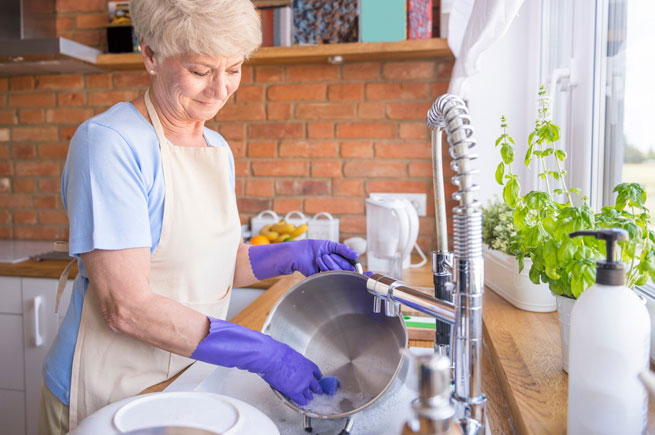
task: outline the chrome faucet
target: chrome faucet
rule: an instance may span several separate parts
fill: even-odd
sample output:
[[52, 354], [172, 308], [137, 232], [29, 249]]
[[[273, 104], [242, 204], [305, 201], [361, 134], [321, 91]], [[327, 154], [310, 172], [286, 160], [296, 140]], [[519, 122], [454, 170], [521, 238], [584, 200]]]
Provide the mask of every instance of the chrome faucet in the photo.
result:
[[[435, 298], [420, 292], [406, 285], [401, 281], [378, 274], [372, 275], [367, 282], [367, 290], [375, 296], [374, 310], [380, 313], [381, 301], [385, 300], [386, 315], [399, 315], [399, 303], [434, 317], [437, 322], [437, 334], [435, 338], [435, 357], [448, 356], [454, 363], [454, 388], [452, 399], [455, 404], [456, 417], [463, 434], [484, 434], [486, 423], [486, 398], [481, 389], [482, 315], [483, 273], [482, 242], [482, 218], [479, 203], [471, 194], [479, 187], [473, 183], [472, 177], [476, 172], [471, 163], [478, 157], [470, 151], [475, 145], [473, 130], [465, 103], [457, 96], [446, 94], [438, 98], [428, 111], [427, 124], [432, 130], [432, 151], [436, 217], [437, 250], [432, 253], [432, 269], [435, 288]], [[457, 174], [450, 180], [458, 189], [452, 197], [460, 203], [453, 210], [454, 254], [448, 251], [442, 164], [442, 130], [446, 131], [452, 159], [451, 166]]]

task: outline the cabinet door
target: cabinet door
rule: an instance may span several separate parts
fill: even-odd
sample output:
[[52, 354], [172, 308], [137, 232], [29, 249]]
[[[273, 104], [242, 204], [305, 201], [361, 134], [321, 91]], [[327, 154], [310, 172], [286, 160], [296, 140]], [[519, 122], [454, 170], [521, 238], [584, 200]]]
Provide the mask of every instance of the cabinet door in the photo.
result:
[[25, 358], [25, 385], [26, 399], [27, 435], [33, 435], [37, 434], [37, 424], [43, 365], [44, 359], [56, 335], [60, 325], [59, 318], [64, 316], [67, 308], [73, 281], [69, 281], [65, 292], [62, 296], [58, 314], [54, 313], [58, 280], [52, 279], [22, 278], [23, 306], [23, 319]]
[[6, 277], [2, 276], [0, 279], [0, 313], [11, 314], [22, 314], [22, 309], [21, 282], [21, 277]]
[[24, 391], [23, 347], [23, 325], [22, 316], [14, 314], [0, 314], [0, 388]]
[[9, 435], [21, 435], [25, 434], [25, 393], [21, 391], [4, 390], [0, 389], [0, 432]]

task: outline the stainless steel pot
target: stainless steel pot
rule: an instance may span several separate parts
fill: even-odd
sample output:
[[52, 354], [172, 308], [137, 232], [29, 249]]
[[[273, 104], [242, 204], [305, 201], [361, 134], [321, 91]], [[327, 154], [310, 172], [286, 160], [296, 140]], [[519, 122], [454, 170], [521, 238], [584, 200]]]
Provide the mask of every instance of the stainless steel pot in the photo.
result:
[[276, 304], [268, 316], [262, 331], [287, 344], [313, 361], [319, 366], [324, 376], [337, 376], [341, 385], [330, 411], [312, 411], [312, 402], [303, 410], [274, 389], [279, 398], [287, 405], [305, 416], [305, 428], [311, 427], [310, 417], [332, 419], [348, 417], [344, 434], [348, 432], [352, 422], [349, 416], [373, 404], [389, 387], [403, 366], [403, 351], [408, 347], [408, 334], [402, 316], [389, 317], [382, 313], [373, 313], [374, 298], [366, 289], [366, 275], [347, 271], [331, 271], [314, 275], [293, 286]]

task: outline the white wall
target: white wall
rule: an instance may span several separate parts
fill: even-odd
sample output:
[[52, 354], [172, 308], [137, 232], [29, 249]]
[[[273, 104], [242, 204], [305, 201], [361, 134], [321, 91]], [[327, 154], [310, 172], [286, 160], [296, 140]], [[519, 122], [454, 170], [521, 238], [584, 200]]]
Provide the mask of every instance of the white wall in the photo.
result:
[[503, 114], [507, 117], [510, 128], [509, 133], [516, 141], [516, 159], [512, 168], [514, 172], [519, 174], [522, 185], [522, 195], [535, 186], [536, 180], [533, 174], [527, 175], [523, 162], [526, 149], [528, 135], [532, 131], [536, 117], [536, 97], [539, 86], [540, 12], [540, 0], [526, 0], [507, 33], [480, 57], [480, 73], [470, 78], [468, 83], [470, 92], [464, 97], [468, 99], [471, 121], [475, 129], [475, 137], [478, 144], [475, 149], [479, 157], [477, 163], [480, 173], [476, 180], [480, 188], [478, 198], [484, 203], [502, 193], [502, 187], [496, 183], [494, 176], [495, 170], [500, 160], [500, 150], [494, 146], [496, 138], [501, 134], [500, 118]]

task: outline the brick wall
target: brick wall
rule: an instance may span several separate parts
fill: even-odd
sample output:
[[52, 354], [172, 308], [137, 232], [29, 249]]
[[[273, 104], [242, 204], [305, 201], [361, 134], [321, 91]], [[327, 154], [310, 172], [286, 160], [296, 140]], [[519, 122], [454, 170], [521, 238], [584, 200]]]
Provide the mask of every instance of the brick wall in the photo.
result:
[[[311, 214], [326, 210], [340, 218], [342, 238], [354, 235], [365, 236], [365, 199], [370, 192], [420, 192], [428, 194], [428, 216], [421, 218], [420, 244], [425, 248], [434, 247], [434, 208], [432, 199], [430, 143], [424, 117], [433, 100], [446, 91], [452, 68], [452, 59], [372, 62], [337, 65], [297, 65], [245, 67], [241, 87], [235, 96], [208, 126], [221, 132], [229, 142], [236, 160], [236, 189], [242, 222], [266, 208], [281, 213], [296, 210]], [[67, 235], [67, 221], [60, 199], [60, 175], [64, 164], [68, 142], [80, 123], [116, 103], [134, 98], [146, 88], [149, 77], [142, 71], [119, 71], [96, 74], [41, 75], [0, 78], [0, 238], [63, 240]], [[57, 0], [58, 28], [61, 35], [101, 48], [105, 45], [106, 5], [104, 0], [75, 1]]]
[[[208, 126], [221, 132], [230, 143], [236, 160], [238, 203], [243, 222], [263, 209], [273, 209], [280, 214], [296, 209], [311, 214], [326, 210], [340, 217], [343, 236], [365, 235], [365, 199], [370, 192], [424, 192], [428, 194], [428, 217], [421, 218], [421, 243], [427, 247], [434, 228], [431, 182], [430, 142], [424, 119], [431, 102], [446, 90], [453, 61], [448, 59], [436, 61], [375, 62], [334, 65], [298, 65], [245, 67], [240, 90]], [[50, 239], [67, 237], [67, 221], [60, 201], [59, 182], [69, 140], [81, 122], [117, 102], [132, 99], [145, 89], [149, 77], [140, 71], [93, 74], [20, 76], [0, 78], [0, 238]]]
[[58, 35], [99, 49], [104, 51], [106, 48], [106, 27], [109, 21], [107, 9], [107, 0], [56, 0], [56, 6], [57, 16], [56, 27]]

